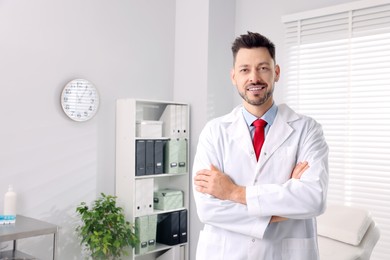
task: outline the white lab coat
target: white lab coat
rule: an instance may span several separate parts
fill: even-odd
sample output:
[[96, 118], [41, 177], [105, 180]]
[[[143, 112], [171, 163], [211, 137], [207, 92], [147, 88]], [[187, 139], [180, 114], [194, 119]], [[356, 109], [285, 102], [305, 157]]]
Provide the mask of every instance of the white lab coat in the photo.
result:
[[[211, 164], [230, 176], [235, 183], [246, 187], [247, 205], [221, 200], [194, 190], [194, 194], [199, 218], [204, 225], [204, 229], [200, 233], [197, 250], [197, 260], [318, 260], [318, 252], [316, 222], [315, 218], [325, 210], [328, 176], [328, 147], [324, 138], [321, 126], [311, 118], [297, 114], [286, 105], [280, 105], [275, 119], [266, 137], [258, 163], [255, 155], [249, 131], [242, 113], [242, 107], [238, 106], [230, 113], [207, 123], [200, 136], [193, 167], [193, 174], [202, 169], [209, 169]], [[299, 180], [290, 178], [294, 166], [301, 161], [308, 161], [310, 166]], [[290, 218], [287, 221], [269, 224], [271, 216], [280, 216]]]

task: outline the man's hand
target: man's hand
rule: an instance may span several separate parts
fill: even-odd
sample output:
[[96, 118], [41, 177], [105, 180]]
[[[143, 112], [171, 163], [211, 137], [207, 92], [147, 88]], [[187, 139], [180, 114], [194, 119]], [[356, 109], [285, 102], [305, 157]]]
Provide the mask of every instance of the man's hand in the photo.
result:
[[[229, 176], [224, 173], [220, 171], [213, 165], [211, 165], [209, 170], [205, 169], [198, 171], [194, 179], [194, 183], [198, 192], [209, 194], [219, 199], [225, 200], [229, 200], [240, 203], [246, 205], [246, 192], [245, 187], [239, 186], [234, 183]], [[300, 162], [295, 166], [291, 175], [291, 179], [300, 179], [302, 175], [309, 167], [308, 161], [303, 161], [305, 162]], [[284, 221], [289, 219], [283, 217], [277, 216], [272, 216], [270, 223], [279, 222]]]
[[291, 179], [300, 179], [302, 175], [309, 167], [309, 165], [307, 161], [303, 161], [305, 162], [300, 162], [295, 166], [291, 175]]
[[237, 185], [233, 182], [229, 176], [224, 173], [220, 171], [213, 165], [211, 165], [209, 170], [205, 169], [198, 171], [194, 179], [194, 183], [198, 192], [205, 193], [209, 194], [219, 199], [224, 200], [230, 200], [241, 203], [245, 203], [245, 188]]
[[273, 223], [280, 222], [288, 220], [288, 218], [276, 216], [272, 216], [270, 222], [268, 223]]

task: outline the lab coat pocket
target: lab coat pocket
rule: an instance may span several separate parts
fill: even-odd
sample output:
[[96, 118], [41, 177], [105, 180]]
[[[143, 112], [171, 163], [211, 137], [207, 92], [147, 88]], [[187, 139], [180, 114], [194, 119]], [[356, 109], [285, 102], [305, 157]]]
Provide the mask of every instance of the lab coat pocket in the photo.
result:
[[207, 232], [209, 231], [202, 230], [199, 236], [199, 240], [197, 248], [196, 259], [199, 260], [211, 259], [216, 260], [224, 260], [225, 237], [219, 235], [215, 233]]
[[290, 238], [292, 239], [284, 239], [282, 243], [282, 259], [285, 260], [316, 260], [318, 259], [316, 239], [314, 238], [310, 238], [296, 239]]

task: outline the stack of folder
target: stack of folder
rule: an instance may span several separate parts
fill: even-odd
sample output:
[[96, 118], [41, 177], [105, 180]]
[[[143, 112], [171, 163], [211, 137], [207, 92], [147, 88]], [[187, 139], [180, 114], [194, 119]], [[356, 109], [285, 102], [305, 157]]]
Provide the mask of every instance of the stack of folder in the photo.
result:
[[166, 107], [159, 120], [163, 122], [163, 136], [173, 138], [188, 138], [188, 128], [187, 130], [188, 122], [188, 105], [182, 105], [170, 104], [166, 106]]
[[165, 146], [165, 154], [164, 152], [165, 157], [164, 161], [165, 168], [165, 172], [168, 173], [186, 173], [187, 171], [187, 139], [182, 138], [180, 139], [172, 139], [167, 142]]
[[136, 176], [139, 176], [155, 174], [162, 174], [164, 170], [164, 155], [165, 151], [164, 150], [165, 144], [168, 140], [154, 140], [149, 139], [145, 140], [136, 140]]
[[156, 248], [156, 243], [159, 243], [173, 246], [174, 245], [185, 243], [187, 242], [187, 209], [178, 211], [156, 215], [153, 215], [136, 217], [135, 222], [135, 230], [136, 234], [139, 239], [139, 243], [135, 246], [135, 253], [141, 255], [153, 250]]
[[187, 210], [177, 211], [168, 213], [160, 214], [158, 215], [157, 226], [157, 242], [168, 245], [175, 245], [187, 242]]
[[136, 176], [170, 173], [187, 173], [187, 139], [181, 138], [180, 139], [160, 140], [147, 139], [143, 140], [136, 140]]
[[143, 254], [153, 250], [156, 248], [157, 221], [158, 217], [157, 215], [148, 215], [150, 216], [145, 216], [137, 217], [135, 220], [135, 230], [136, 234], [139, 239], [139, 243], [136, 245], [135, 249], [135, 253], [138, 254]]

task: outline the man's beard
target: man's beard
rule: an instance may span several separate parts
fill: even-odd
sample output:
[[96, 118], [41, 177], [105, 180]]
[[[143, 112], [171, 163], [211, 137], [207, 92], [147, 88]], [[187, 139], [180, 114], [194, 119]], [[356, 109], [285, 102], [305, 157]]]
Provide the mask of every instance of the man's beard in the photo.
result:
[[248, 96], [247, 97], [246, 92], [242, 92], [238, 91], [240, 96], [248, 103], [251, 105], [256, 106], [260, 106], [267, 102], [268, 101], [271, 96], [272, 98], [274, 88], [272, 87], [269, 91], [268, 88], [264, 96], [260, 99], [250, 100]]

